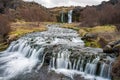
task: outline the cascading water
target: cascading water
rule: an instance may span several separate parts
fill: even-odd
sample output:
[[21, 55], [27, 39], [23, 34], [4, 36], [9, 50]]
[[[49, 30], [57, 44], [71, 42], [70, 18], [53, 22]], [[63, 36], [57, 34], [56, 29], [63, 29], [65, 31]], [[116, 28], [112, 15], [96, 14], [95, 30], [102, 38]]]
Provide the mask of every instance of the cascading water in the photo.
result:
[[64, 12], [62, 10], [61, 15], [61, 21], [63, 24], [64, 20]]
[[68, 13], [68, 23], [72, 23], [72, 14], [73, 10], [70, 10]]
[[50, 71], [53, 70], [57, 73], [61, 73], [66, 75], [67, 76], [72, 78], [73, 79], [74, 74], [79, 74], [88, 79], [93, 80], [110, 80], [111, 65], [114, 60], [110, 57], [104, 53], [103, 54], [101, 49], [94, 48], [84, 47], [84, 43], [78, 35], [76, 31], [69, 29], [59, 28], [59, 26], [57, 25], [50, 25], [52, 26], [48, 26], [48, 31], [28, 34], [23, 37], [22, 37], [16, 41], [12, 42], [10, 46], [6, 51], [0, 52], [0, 80], [8, 80], [17, 76], [19, 76], [19, 74], [25, 74], [30, 73], [33, 71], [38, 72], [41, 68], [43, 65], [45, 61], [46, 55], [50, 54], [49, 56], [51, 57], [49, 61], [50, 61], [48, 66]]

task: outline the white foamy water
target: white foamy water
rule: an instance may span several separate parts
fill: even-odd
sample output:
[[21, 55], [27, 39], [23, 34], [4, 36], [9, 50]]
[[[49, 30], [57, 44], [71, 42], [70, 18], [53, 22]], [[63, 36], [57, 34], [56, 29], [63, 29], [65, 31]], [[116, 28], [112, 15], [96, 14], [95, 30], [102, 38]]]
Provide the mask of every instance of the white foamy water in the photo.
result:
[[21, 74], [31, 73], [33, 71], [37, 72], [43, 65], [45, 61], [45, 58], [47, 54], [50, 54], [50, 62], [48, 66], [49, 66], [49, 70], [54, 70], [57, 74], [61, 73], [73, 79], [74, 74], [79, 74], [88, 79], [92, 80], [96, 79], [97, 80], [110, 80], [111, 64], [113, 59], [104, 55], [105, 57], [102, 62], [101, 59], [103, 54], [98, 55], [98, 53], [102, 53], [102, 50], [97, 48], [88, 48], [84, 47], [84, 43], [79, 36], [76, 31], [69, 29], [60, 28], [58, 25], [49, 25], [48, 27], [48, 31], [40, 32], [39, 32], [28, 34], [23, 37], [22, 37], [16, 41], [12, 42], [8, 49], [2, 52], [0, 52], [0, 80], [8, 80], [17, 76]]

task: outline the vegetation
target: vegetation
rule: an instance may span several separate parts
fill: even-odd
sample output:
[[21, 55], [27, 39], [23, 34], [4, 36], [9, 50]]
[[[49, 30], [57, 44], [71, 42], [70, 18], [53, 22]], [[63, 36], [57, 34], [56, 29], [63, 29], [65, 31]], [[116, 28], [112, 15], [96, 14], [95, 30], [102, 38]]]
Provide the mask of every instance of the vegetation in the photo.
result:
[[10, 33], [9, 32], [9, 36], [10, 36], [14, 35], [18, 37], [22, 36], [27, 33], [35, 32], [38, 31], [36, 32], [40, 31], [44, 31], [48, 28], [44, 27], [46, 26], [41, 23], [33, 22], [15, 22], [17, 23], [12, 23], [11, 25], [12, 29]]
[[79, 24], [74, 23], [70, 24], [65, 24], [65, 23], [60, 26], [62, 27], [72, 29], [77, 30], [75, 31], [79, 31], [78, 32], [81, 37], [83, 37], [87, 34], [93, 34], [97, 36], [99, 38], [90, 40], [85, 40], [85, 46], [98, 47], [104, 47], [107, 43], [111, 41], [118, 40], [120, 36], [116, 33], [116, 27], [112, 25], [101, 26], [97, 26], [92, 28], [88, 27], [79, 27]]
[[78, 22], [80, 19], [81, 25], [82, 26], [93, 27], [99, 25], [109, 25], [107, 24], [111, 25], [109, 24], [113, 25], [116, 24], [120, 24], [120, 17], [119, 19], [120, 15], [120, 1], [118, 0], [111, 0], [107, 2], [102, 2], [102, 4], [95, 6], [88, 6], [84, 8], [79, 8], [73, 9], [76, 11], [76, 15], [74, 13], [73, 17], [77, 17], [75, 16], [77, 15], [79, 14], [79, 18]]
[[0, 34], [1, 36], [5, 36], [9, 33], [10, 29], [9, 21], [7, 17], [4, 15], [0, 15]]
[[10, 27], [11, 25], [11, 32], [10, 30], [7, 36], [8, 37], [5, 41], [1, 41], [0, 44], [0, 51], [1, 51], [7, 48], [9, 43], [14, 40], [15, 40], [24, 35], [32, 32], [38, 32], [47, 30], [46, 25], [45, 27], [45, 23], [32, 22], [28, 22], [20, 21], [22, 22], [17, 22], [11, 23]]
[[33, 2], [25, 2], [22, 0], [0, 0], [0, 13], [8, 15], [8, 16], [12, 21], [16, 21], [16, 19], [20, 20], [24, 20], [29, 22], [30, 21], [35, 21], [33, 22], [38, 21], [42, 21], [40, 22], [45, 21], [55, 21], [55, 18], [54, 17], [47, 8], [44, 7], [37, 3]]
[[[39, 22], [48, 21], [54, 21], [54, 18], [47, 8], [46, 8], [42, 6], [37, 3], [33, 2], [25, 2], [22, 0], [0, 0], [0, 50], [3, 50], [7, 47], [10, 42], [16, 39], [21, 36], [23, 36], [23, 35], [31, 32], [42, 31], [46, 30], [46, 27], [44, 26], [45, 25]], [[28, 21], [26, 22], [18, 22], [20, 21]]]
[[64, 23], [61, 25], [61, 27], [66, 28], [67, 28], [79, 31], [79, 27], [78, 26], [79, 24], [74, 23], [70, 24]]

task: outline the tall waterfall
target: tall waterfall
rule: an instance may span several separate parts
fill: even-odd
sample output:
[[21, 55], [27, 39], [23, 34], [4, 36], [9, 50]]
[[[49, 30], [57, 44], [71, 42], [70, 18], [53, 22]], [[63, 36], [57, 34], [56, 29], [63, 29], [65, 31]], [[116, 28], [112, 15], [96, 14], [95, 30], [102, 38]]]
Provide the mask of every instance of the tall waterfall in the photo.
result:
[[73, 10], [70, 10], [68, 13], [68, 23], [72, 23], [72, 14]]
[[61, 15], [61, 21], [63, 24], [64, 20], [64, 12], [62, 10]]
[[74, 76], [74, 74], [78, 74], [83, 76], [84, 78], [92, 80], [110, 80], [111, 78], [110, 74], [111, 70], [111, 63], [115, 60], [104, 53], [102, 53], [102, 50], [98, 48], [96, 48], [84, 47], [84, 43], [78, 35], [76, 31], [69, 29], [60, 28], [58, 25], [50, 25], [52, 26], [48, 26], [48, 31], [28, 34], [22, 37], [16, 41], [12, 42], [8, 49], [2, 52], [0, 52], [0, 80], [8, 80], [17, 76], [19, 76], [19, 74], [24, 74], [30, 73], [33, 71], [38, 72], [41, 68], [45, 62], [45, 58], [49, 53], [50, 55], [49, 56], [51, 57], [49, 61], [50, 61], [48, 66], [50, 71], [53, 70], [57, 73], [61, 73], [73, 79], [72, 76]]

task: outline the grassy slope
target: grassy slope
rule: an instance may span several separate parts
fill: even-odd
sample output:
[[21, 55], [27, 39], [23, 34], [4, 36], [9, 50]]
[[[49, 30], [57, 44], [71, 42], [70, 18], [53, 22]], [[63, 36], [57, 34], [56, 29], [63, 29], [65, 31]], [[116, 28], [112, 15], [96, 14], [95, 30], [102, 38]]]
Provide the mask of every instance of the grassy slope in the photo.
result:
[[[81, 35], [79, 36], [83, 36], [87, 33], [97, 34], [98, 35], [98, 39], [91, 42], [87, 41], [85, 41], [86, 45], [87, 46], [91, 46], [92, 43], [93, 46], [91, 47], [101, 47], [100, 43], [99, 42], [100, 38], [103, 38], [104, 40], [104, 42], [109, 43], [107, 42], [113, 41], [119, 39], [120, 35], [116, 35], [115, 30], [116, 29], [115, 26], [110, 25], [104, 26], [97, 26], [93, 28], [83, 27], [77, 27], [80, 25], [76, 23], [69, 24], [65, 23], [63, 24], [59, 24], [62, 26], [60, 27], [73, 29], [77, 31], [79, 31], [77, 32]], [[10, 37], [8, 38], [12, 41], [13, 40], [15, 40], [24, 35], [28, 33], [42, 31], [44, 31], [48, 29], [46, 28], [45, 25], [50, 24], [55, 24], [57, 23], [53, 23], [47, 22], [39, 23], [39, 26], [37, 22], [17, 22], [15, 23], [11, 23], [11, 27], [12, 29], [8, 36]], [[7, 45], [4, 41], [4, 43], [0, 43], [0, 50], [4, 50], [7, 46], [8, 48], [8, 43]]]
[[[39, 23], [39, 24], [36, 22], [17, 22], [15, 23], [11, 23], [11, 29], [12, 29], [10, 33], [8, 35], [8, 41], [10, 42], [17, 39], [22, 36], [28, 33], [36, 32], [48, 30], [47, 29], [45, 25], [47, 24], [43, 23]], [[4, 50], [8, 47], [8, 43], [7, 42], [3, 42], [1, 43], [0, 44], [0, 51]]]
[[116, 27], [112, 25], [101, 26], [97, 26], [92, 28], [86, 27], [79, 27], [78, 28], [79, 24], [74, 23], [70, 24], [62, 24], [62, 27], [67, 28], [68, 28], [72, 29], [77, 30], [81, 37], [82, 35], [82, 37], [87, 33], [97, 34], [98, 35], [98, 39], [95, 40], [90, 42], [89, 41], [85, 41], [86, 45], [85, 43], [86, 46], [97, 47], [102, 47], [101, 44], [100, 42], [99, 44], [99, 42], [101, 38], [104, 42], [104, 43], [108, 44], [107, 43], [112, 41], [117, 40], [119, 39], [120, 35], [117, 35], [115, 31], [116, 31]]

